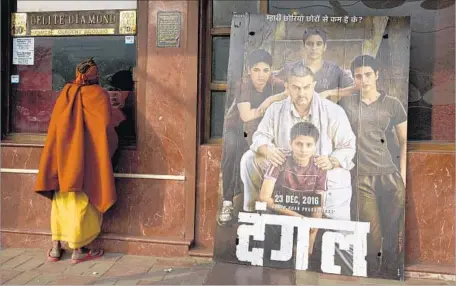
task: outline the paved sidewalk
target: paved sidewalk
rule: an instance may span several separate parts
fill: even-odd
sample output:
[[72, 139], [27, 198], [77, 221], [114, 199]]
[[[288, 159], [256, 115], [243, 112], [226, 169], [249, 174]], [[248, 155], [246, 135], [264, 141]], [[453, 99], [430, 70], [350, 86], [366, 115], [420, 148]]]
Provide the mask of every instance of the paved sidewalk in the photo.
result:
[[369, 279], [353, 277], [346, 277], [308, 272], [236, 265], [232, 264], [216, 263], [210, 259], [189, 257], [185, 258], [166, 258], [126, 255], [115, 253], [108, 253], [100, 259], [71, 266], [69, 253], [65, 253], [62, 260], [56, 263], [46, 262], [46, 250], [40, 249], [15, 249], [9, 248], [0, 251], [0, 284], [15, 285], [89, 285], [227, 285], [297, 285], [323, 285], [346, 284], [358, 285], [362, 284], [417, 285], [456, 285], [456, 282], [437, 280], [428, 280], [408, 279], [404, 282], [375, 279]]

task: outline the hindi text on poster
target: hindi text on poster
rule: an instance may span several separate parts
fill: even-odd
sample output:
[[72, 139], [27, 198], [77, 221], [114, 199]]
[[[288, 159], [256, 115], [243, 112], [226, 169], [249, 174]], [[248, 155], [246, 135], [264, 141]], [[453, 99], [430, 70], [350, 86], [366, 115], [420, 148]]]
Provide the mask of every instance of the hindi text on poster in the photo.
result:
[[369, 232], [370, 223], [360, 222], [344, 221], [344, 222], [327, 219], [320, 219], [297, 217], [290, 217], [278, 215], [245, 213], [241, 212], [239, 215], [239, 223], [245, 223], [238, 226], [237, 233], [240, 241], [236, 247], [236, 255], [239, 261], [250, 262], [252, 265], [263, 266], [264, 252], [263, 248], [250, 248], [250, 236], [255, 241], [265, 241], [265, 225], [281, 225], [281, 232], [280, 249], [271, 251], [271, 260], [280, 261], [289, 261], [292, 257], [294, 228], [297, 230], [297, 238], [296, 259], [295, 268], [298, 270], [307, 270], [309, 257], [308, 253], [309, 247], [309, 232], [311, 228], [325, 229], [339, 231], [343, 232], [326, 232], [323, 237], [322, 246], [323, 251], [321, 265], [322, 270], [326, 273], [341, 274], [341, 267], [335, 264], [334, 260], [335, 252], [335, 243], [339, 244], [339, 248], [349, 250], [351, 245], [353, 248], [353, 276], [367, 276], [367, 263], [365, 258], [367, 253], [367, 235]]

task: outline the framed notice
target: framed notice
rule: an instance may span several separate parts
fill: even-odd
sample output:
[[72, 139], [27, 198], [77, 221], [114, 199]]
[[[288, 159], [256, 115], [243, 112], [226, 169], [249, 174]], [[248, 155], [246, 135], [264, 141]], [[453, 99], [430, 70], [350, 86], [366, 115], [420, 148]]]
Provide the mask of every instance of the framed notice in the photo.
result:
[[404, 276], [404, 219], [407, 119], [410, 31], [408, 17], [377, 17], [310, 15], [245, 15], [233, 15], [231, 30], [228, 72], [228, 87], [225, 111], [219, 207], [215, 240], [214, 258], [218, 261], [269, 267], [286, 268], [360, 277], [374, 277], [402, 280]]
[[14, 38], [13, 41], [13, 65], [34, 65], [34, 38]]
[[180, 47], [181, 27], [181, 13], [176, 11], [159, 11], [157, 14], [156, 44], [157, 47]]

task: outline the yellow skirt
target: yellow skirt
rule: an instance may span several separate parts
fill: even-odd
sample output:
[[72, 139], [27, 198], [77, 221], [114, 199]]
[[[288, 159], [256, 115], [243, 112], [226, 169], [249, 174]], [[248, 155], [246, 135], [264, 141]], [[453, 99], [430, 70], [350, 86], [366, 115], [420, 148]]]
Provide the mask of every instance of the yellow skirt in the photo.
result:
[[86, 194], [82, 192], [69, 192], [65, 193], [55, 192], [52, 202], [51, 219], [51, 224], [52, 240], [66, 241], [71, 249], [78, 249], [92, 242], [99, 234], [101, 230], [102, 219], [102, 215], [95, 207], [91, 205]]

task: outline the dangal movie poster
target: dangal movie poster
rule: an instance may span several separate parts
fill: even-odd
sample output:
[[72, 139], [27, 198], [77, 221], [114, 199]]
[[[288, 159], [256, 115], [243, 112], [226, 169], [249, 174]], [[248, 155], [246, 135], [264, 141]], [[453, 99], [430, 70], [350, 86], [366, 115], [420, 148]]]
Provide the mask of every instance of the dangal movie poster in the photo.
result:
[[406, 169], [407, 109], [410, 29], [408, 17], [374, 17], [310, 15], [262, 15], [244, 14], [232, 16], [228, 77], [228, 86], [223, 137], [223, 148], [214, 256], [217, 261], [259, 266], [304, 270], [343, 275], [404, 280], [404, 216]]

